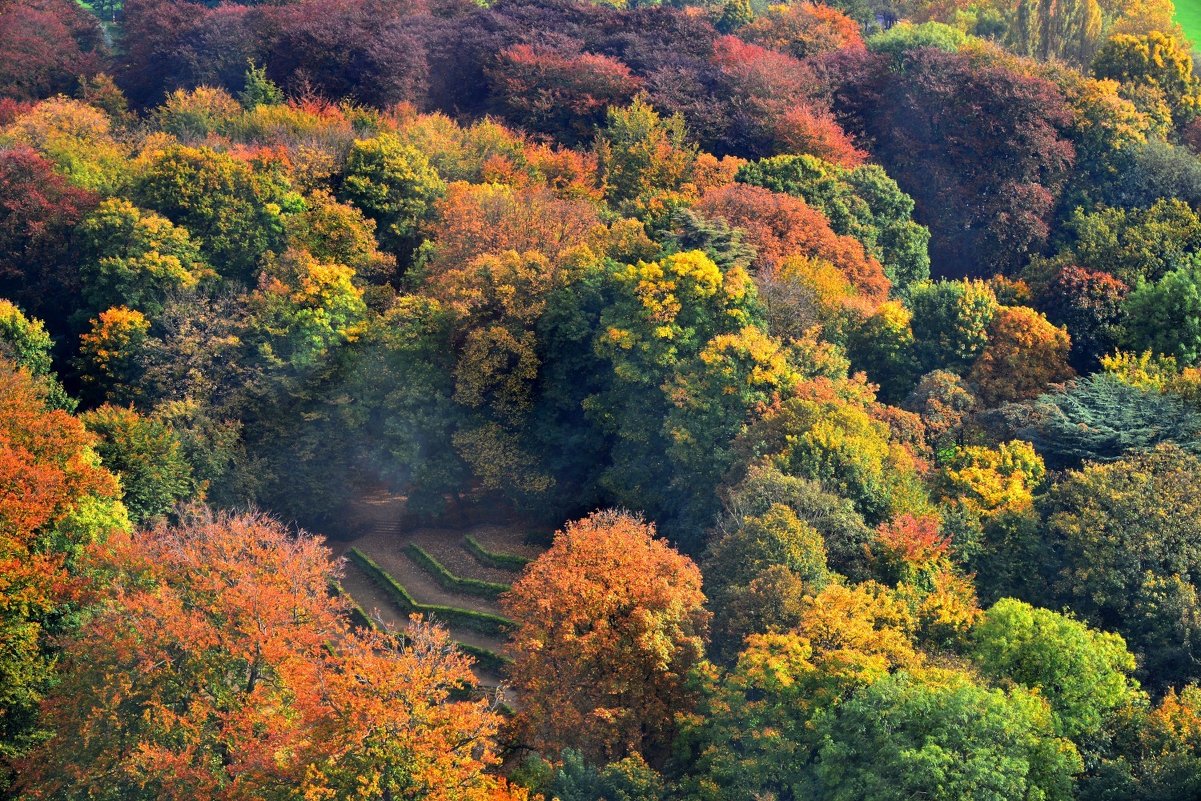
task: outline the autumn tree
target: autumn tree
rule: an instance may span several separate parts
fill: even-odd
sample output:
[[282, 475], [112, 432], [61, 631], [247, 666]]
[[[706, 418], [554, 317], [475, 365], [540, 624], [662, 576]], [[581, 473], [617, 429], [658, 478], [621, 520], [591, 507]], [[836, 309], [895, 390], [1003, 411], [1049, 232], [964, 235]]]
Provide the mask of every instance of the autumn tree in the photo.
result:
[[928, 230], [913, 221], [914, 203], [878, 165], [861, 165], [850, 170], [809, 155], [788, 155], [765, 159], [742, 166], [737, 175], [738, 181], [797, 196], [822, 213], [836, 234], [855, 237], [873, 257], [880, 260], [895, 292], [904, 293], [908, 287], [929, 277]]
[[1143, 35], [1117, 34], [1103, 44], [1092, 63], [1092, 70], [1097, 77], [1114, 79], [1129, 84], [1146, 87], [1158, 93], [1172, 110], [1173, 119], [1179, 124], [1187, 122], [1196, 115], [1201, 85], [1193, 72], [1193, 63], [1187, 48], [1177, 39], [1159, 31], [1152, 31]]
[[858, 24], [844, 13], [831, 6], [819, 3], [803, 2], [797, 4], [769, 6], [766, 12], [738, 30], [737, 35], [746, 41], [789, 53], [799, 59], [844, 48], [862, 48], [864, 43]]
[[185, 228], [199, 246], [206, 260], [221, 276], [250, 283], [255, 275], [258, 260], [266, 250], [278, 249], [282, 238], [284, 212], [297, 209], [300, 200], [285, 180], [232, 155], [208, 148], [173, 145], [147, 156], [134, 180], [131, 195], [135, 203], [162, 215], [176, 225]]
[[1141, 278], [1154, 282], [1172, 271], [1188, 264], [1192, 255], [1201, 250], [1201, 218], [1186, 202], [1176, 198], [1158, 198], [1146, 208], [1125, 209], [1120, 207], [1100, 208], [1086, 214], [1082, 208], [1075, 211], [1066, 226], [1071, 234], [1071, 246], [1063, 253], [1073, 262], [1087, 269], [1103, 271], [1132, 286]]
[[698, 154], [696, 147], [688, 142], [683, 118], [678, 115], [663, 117], [639, 96], [627, 108], [609, 108], [605, 126], [597, 133], [596, 144], [599, 177], [603, 180], [606, 194], [612, 202], [629, 205], [634, 209], [652, 210], [651, 202], [658, 194], [668, 199], [683, 188], [685, 183], [693, 180]]
[[676, 751], [689, 771], [680, 788], [686, 796], [724, 801], [752, 801], [770, 794], [783, 798], [802, 798], [815, 792], [814, 761], [822, 739], [816, 725], [859, 689], [882, 679], [895, 669], [920, 665], [924, 658], [914, 649], [911, 637], [912, 619], [907, 608], [878, 584], [867, 583], [849, 587], [833, 583], [816, 596], [807, 597], [794, 630], [749, 636], [734, 668], [723, 677], [704, 676], [704, 691], [696, 714], [685, 717]]
[[29, 318], [15, 305], [8, 301], [0, 299], [0, 356], [28, 371], [31, 376], [43, 386], [48, 404], [52, 407], [70, 412], [75, 410], [76, 402], [68, 396], [55, 373], [52, 353], [53, 343], [43, 323], [35, 318]]
[[[79, 573], [82, 550], [130, 523], [119, 501], [117, 480], [99, 465], [89, 433], [64, 411], [47, 409], [45, 391], [26, 370], [5, 359], [0, 364], [0, 473], [8, 490], [0, 504], [3, 532], [0, 536], [0, 633], [6, 646], [0, 656], [0, 754], [6, 762], [19, 756], [44, 737], [37, 715], [37, 705], [53, 680], [55, 660], [52, 638], [64, 630], [73, 584]], [[8, 784], [7, 767], [0, 774], [0, 786]]]
[[747, 594], [753, 584], [773, 568], [782, 569], [795, 576], [808, 592], [818, 592], [830, 579], [826, 558], [826, 549], [820, 533], [787, 506], [775, 503], [765, 514], [744, 516], [737, 527], [720, 531], [720, 535], [710, 543], [703, 566], [714, 615], [714, 642], [728, 655], [740, 650], [743, 637], [752, 633], [762, 633], [768, 629], [741, 630], [739, 597]]
[[[1052, 82], [958, 52], [948, 52], [920, 44], [912, 50], [904, 48], [891, 57], [869, 54], [847, 57], [834, 64], [838, 105], [852, 132], [874, 139], [872, 153], [915, 203], [915, 221], [930, 228], [932, 273], [944, 277], [981, 276], [1016, 271], [1047, 242], [1055, 200], [1074, 160], [1074, 148], [1065, 135], [1071, 116], [1061, 92]], [[967, 107], [989, 108], [988, 118], [962, 113]]]
[[161, 310], [166, 296], [172, 292], [197, 288], [201, 280], [214, 276], [188, 232], [160, 215], [140, 210], [127, 201], [113, 198], [104, 201], [80, 225], [83, 260], [80, 271], [83, 282], [83, 298], [96, 313], [121, 303], [155, 317]]
[[446, 631], [420, 622], [411, 626], [402, 645], [395, 635], [351, 629], [344, 600], [330, 599], [327, 589], [338, 573], [327, 549], [309, 535], [294, 536], [276, 522], [256, 514], [211, 516], [200, 511], [178, 526], [113, 537], [92, 563], [115, 591], [98, 591], [87, 623], [66, 643], [60, 683], [45, 705], [46, 720], [58, 733], [22, 764], [22, 782], [29, 797], [215, 798], [272, 797], [284, 795], [390, 797], [417, 795], [433, 799], [490, 799], [496, 783], [482, 772], [494, 762], [491, 740], [499, 722], [486, 700], [451, 700], [451, 694], [475, 686], [468, 658], [455, 650]]
[[902, 404], [903, 408], [920, 415], [926, 427], [927, 436], [931, 445], [937, 449], [945, 447], [960, 433], [961, 427], [976, 407], [976, 399], [959, 376], [944, 370], [935, 370], [922, 376], [914, 389]]
[[[268, 39], [262, 59], [269, 79], [297, 95], [309, 91], [331, 98], [353, 97], [361, 103], [381, 108], [418, 100], [424, 92], [428, 75], [424, 42], [415, 22], [418, 3], [382, 3], [369, 0], [307, 0], [293, 4], [275, 5], [264, 24], [258, 27], [259, 41]], [[228, 88], [233, 91], [242, 87], [241, 71]], [[219, 54], [228, 58], [239, 55], [233, 47]], [[239, 66], [245, 71], [245, 55]]]
[[575, 247], [587, 243], [600, 224], [600, 217], [595, 205], [586, 201], [560, 198], [544, 187], [515, 188], [499, 184], [473, 184], [454, 182], [447, 187], [445, 196], [436, 201], [432, 209], [434, 222], [427, 227], [433, 245], [425, 266], [432, 280], [437, 281], [440, 274], [449, 270], [461, 270], [478, 256], [513, 251], [521, 253], [533, 251], [553, 260]]
[[1093, 371], [1098, 367], [1102, 358], [1111, 354], [1117, 349], [1122, 337], [1123, 308], [1122, 303], [1129, 291], [1129, 287], [1119, 279], [1105, 273], [1069, 265], [1057, 270], [1047, 290], [1038, 297], [1037, 306], [1052, 322], [1065, 327], [1071, 339], [1070, 364], [1079, 372]]
[[81, 76], [89, 76], [98, 71], [105, 57], [103, 35], [97, 21], [83, 8], [66, 0], [31, 0], [27, 2], [10, 0], [0, 6], [0, 93], [7, 97], [36, 100], [71, 91]]
[[13, 142], [31, 147], [53, 163], [58, 171], [76, 185], [94, 191], [111, 192], [124, 184], [124, 173], [128, 169], [126, 148], [118, 141], [109, 116], [99, 109], [80, 101], [57, 97], [39, 103], [18, 118], [4, 130], [5, 136]]
[[732, 185], [708, 191], [697, 206], [704, 215], [722, 219], [745, 230], [747, 242], [757, 250], [757, 269], [767, 274], [779, 269], [784, 259], [792, 254], [825, 260], [833, 265], [867, 298], [878, 301], [887, 298], [889, 282], [879, 261], [866, 252], [862, 244], [851, 237], [837, 235], [821, 213], [799, 198], [750, 185]]
[[830, 162], [850, 167], [862, 162], [864, 154], [837, 122], [820, 90], [820, 84], [807, 64], [789, 55], [727, 36], [715, 41], [713, 62], [719, 71], [723, 91], [742, 107], [734, 113], [722, 145], [717, 151], [749, 158], [769, 156], [784, 153], [809, 153]]
[[1067, 362], [1071, 339], [1064, 330], [1053, 325], [1041, 314], [1026, 306], [1007, 306], [1000, 309], [989, 324], [987, 344], [969, 373], [968, 378], [982, 403], [988, 405], [1034, 397], [1050, 384], [1063, 383], [1075, 374]]
[[43, 318], [54, 331], [62, 330], [68, 316], [73, 310], [71, 301], [79, 292], [79, 282], [74, 272], [62, 269], [71, 256], [71, 231], [99, 200], [95, 195], [73, 186], [53, 169], [53, 165], [27, 146], [0, 150], [0, 289], [4, 296]]
[[555, 49], [518, 43], [498, 53], [495, 63], [486, 70], [498, 107], [512, 123], [529, 127], [536, 131], [553, 135], [560, 142], [575, 144], [589, 139], [609, 108], [626, 105], [639, 89], [641, 82], [625, 64], [608, 56], [584, 52], [562, 52]]
[[887, 423], [873, 415], [873, 407], [862, 386], [845, 380], [838, 382], [820, 379], [799, 386], [793, 395], [767, 409], [759, 419], [752, 421], [740, 435], [738, 445], [740, 452], [751, 454], [785, 474], [818, 481], [829, 491], [851, 500], [859, 513], [872, 525], [905, 512], [922, 513], [928, 509], [928, 496], [919, 475], [919, 464], [913, 452], [894, 436]]
[[513, 640], [515, 662], [509, 674], [524, 700], [519, 719], [530, 745], [546, 751], [572, 747], [603, 761], [635, 753], [660, 757], [674, 730], [674, 714], [687, 710], [691, 702], [685, 674], [701, 659], [709, 614], [702, 608], [701, 575], [695, 564], [655, 537], [654, 527], [628, 514], [606, 511], [572, 523], [556, 535], [553, 546], [529, 566], [503, 601], [504, 608], [519, 624]]
[[367, 314], [362, 290], [354, 285], [352, 268], [336, 262], [322, 262], [305, 251], [291, 249], [265, 261], [257, 289], [249, 299], [252, 321], [248, 334], [262, 342], [263, 355], [269, 362], [303, 368], [311, 366], [330, 348], [354, 338]]
[[1114, 745], [1106, 759], [1081, 782], [1080, 798], [1093, 801], [1108, 797], [1122, 799], [1164, 799], [1170, 801], [1183, 801], [1201, 790], [1198, 770], [1201, 766], [1201, 688], [1191, 683], [1180, 688], [1170, 688], [1152, 709], [1137, 705], [1116, 718]]
[[132, 403], [140, 393], [140, 381], [144, 365], [143, 358], [151, 324], [141, 312], [120, 306], [105, 310], [90, 322], [88, 331], [81, 335], [78, 365], [84, 398], [117, 403]]

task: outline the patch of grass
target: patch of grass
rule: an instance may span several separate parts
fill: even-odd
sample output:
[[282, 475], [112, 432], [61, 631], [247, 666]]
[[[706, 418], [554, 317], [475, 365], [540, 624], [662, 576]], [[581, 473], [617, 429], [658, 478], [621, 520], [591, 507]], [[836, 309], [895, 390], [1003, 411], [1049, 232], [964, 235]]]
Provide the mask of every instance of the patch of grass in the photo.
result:
[[466, 643], [457, 643], [458, 647], [465, 653], [473, 657], [478, 665], [482, 668], [502, 675], [513, 660], [508, 657], [486, 648]]
[[458, 625], [491, 636], [504, 637], [515, 625], [512, 621], [500, 616], [461, 608], [420, 603], [400, 583], [368, 556], [353, 546], [347, 554], [374, 582], [384, 590], [403, 613], [417, 613], [440, 620], [449, 625]]
[[520, 571], [533, 560], [519, 555], [489, 550], [471, 535], [464, 535], [463, 541], [465, 549], [483, 565], [494, 568]]
[[444, 566], [432, 555], [415, 543], [409, 543], [406, 547], [406, 551], [414, 561], [428, 573], [447, 591], [467, 594], [490, 599], [498, 598], [510, 589], [510, 585], [457, 576]]
[[1194, 49], [1201, 49], [1201, 0], [1176, 0], [1175, 7], [1175, 19], [1182, 27], [1187, 37], [1193, 45]]

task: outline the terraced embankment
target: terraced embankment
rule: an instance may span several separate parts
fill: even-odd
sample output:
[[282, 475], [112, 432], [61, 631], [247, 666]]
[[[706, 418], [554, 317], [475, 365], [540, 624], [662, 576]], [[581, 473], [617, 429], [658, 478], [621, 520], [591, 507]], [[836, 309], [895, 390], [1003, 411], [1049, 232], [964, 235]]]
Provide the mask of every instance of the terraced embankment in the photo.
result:
[[526, 533], [518, 526], [483, 525], [462, 529], [440, 528], [412, 528], [402, 525], [403, 500], [381, 495], [365, 498], [356, 511], [360, 519], [355, 521], [359, 536], [343, 542], [330, 542], [338, 555], [347, 557], [342, 586], [372, 620], [403, 628], [413, 611], [446, 624], [454, 638], [477, 659], [475, 671], [482, 685], [495, 687], [503, 680], [504, 664], [508, 659], [506, 629], [512, 624], [503, 617], [498, 599], [519, 574], [525, 562], [537, 556], [539, 549], [524, 543]]

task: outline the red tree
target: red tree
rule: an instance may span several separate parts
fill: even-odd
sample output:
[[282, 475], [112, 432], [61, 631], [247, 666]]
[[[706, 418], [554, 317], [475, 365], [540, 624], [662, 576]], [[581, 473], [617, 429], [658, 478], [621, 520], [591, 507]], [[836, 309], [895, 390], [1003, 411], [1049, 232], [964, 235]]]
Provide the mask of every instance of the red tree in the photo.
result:
[[3, 0], [0, 4], [0, 95], [27, 100], [34, 100], [72, 91], [80, 77], [94, 75], [102, 66], [104, 59], [102, 33], [96, 19], [72, 0]]
[[0, 295], [15, 301], [56, 329], [60, 328], [69, 312], [74, 311], [72, 300], [79, 288], [71, 246], [72, 230], [99, 200], [91, 193], [73, 186], [55, 171], [52, 164], [28, 147], [16, 147], [0, 151]]
[[626, 65], [610, 57], [588, 53], [564, 53], [554, 49], [518, 44], [503, 50], [487, 73], [501, 111], [515, 124], [527, 126], [538, 132], [552, 134], [561, 142], [574, 143], [590, 139], [609, 107], [626, 105], [642, 85]]
[[491, 739], [500, 720], [486, 701], [450, 700], [451, 693], [475, 686], [468, 660], [452, 645], [446, 630], [420, 624], [410, 626], [405, 645], [380, 632], [351, 630], [343, 603], [329, 597], [329, 583], [337, 577], [329, 552], [315, 537], [293, 534], [279, 524], [256, 515], [200, 515], [178, 527], [116, 536], [97, 554], [92, 568], [106, 579], [86, 624], [65, 646], [61, 684], [45, 706], [45, 718], [58, 733], [21, 766], [29, 798], [81, 797], [101, 793], [116, 797], [155, 797], [160, 799], [341, 798], [421, 798], [433, 801], [486, 801], [497, 784], [483, 770], [494, 762]]

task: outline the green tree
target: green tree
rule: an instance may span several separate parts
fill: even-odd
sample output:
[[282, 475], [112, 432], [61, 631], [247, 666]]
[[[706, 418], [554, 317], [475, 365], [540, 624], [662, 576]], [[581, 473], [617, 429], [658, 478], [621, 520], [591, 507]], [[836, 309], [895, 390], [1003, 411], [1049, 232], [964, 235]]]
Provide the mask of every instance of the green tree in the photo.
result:
[[1103, 6], [1096, 0], [1071, 0], [1067, 2], [1053, 2], [1049, 0], [1020, 0], [1015, 3], [996, 2], [989, 5], [998, 12], [1007, 29], [1002, 39], [1007, 48], [1021, 55], [1046, 61], [1054, 59], [1067, 62], [1080, 67], [1088, 65], [1100, 44], [1103, 31]]
[[1069, 473], [1039, 503], [1049, 547], [1048, 580], [1053, 602], [1066, 604], [1095, 626], [1120, 633], [1140, 657], [1140, 677], [1153, 689], [1190, 680], [1198, 677], [1198, 644], [1201, 640], [1201, 605], [1194, 580], [1201, 572], [1201, 503], [1194, 489], [1201, 477], [1201, 459], [1165, 444], [1147, 453], [1132, 455], [1109, 464], [1093, 464]]
[[431, 212], [434, 202], [445, 193], [446, 186], [423, 153], [414, 147], [404, 143], [395, 134], [382, 134], [374, 138], [355, 141], [346, 158], [339, 196], [359, 208], [377, 224], [377, 234], [385, 248], [402, 260], [408, 259], [415, 244], [419, 226]]
[[1072, 234], [1071, 246], [1064, 255], [1083, 267], [1108, 273], [1133, 286], [1140, 278], [1155, 282], [1168, 273], [1189, 263], [1191, 255], [1201, 250], [1201, 219], [1187, 203], [1175, 198], [1160, 198], [1146, 209], [1101, 208], [1088, 213], [1078, 208], [1066, 225]]
[[1077, 380], [1062, 390], [1042, 395], [1029, 405], [1017, 408], [1023, 413], [1015, 422], [1014, 435], [1030, 441], [1053, 468], [1074, 467], [1085, 461], [1111, 462], [1132, 453], [1145, 452], [1164, 442], [1172, 442], [1187, 450], [1196, 450], [1201, 444], [1201, 414], [1180, 398], [1152, 387], [1133, 386], [1108, 373], [1099, 373]]
[[1005, 692], [980, 686], [963, 672], [930, 669], [894, 674], [860, 690], [820, 725], [824, 741], [815, 770], [831, 801], [871, 798], [877, 801], [903, 801], [917, 797], [941, 801], [997, 801], [1011, 798], [1026, 801], [1065, 801], [1073, 797], [1073, 777], [1084, 767], [1072, 743], [1057, 737], [1046, 701], [1021, 688]]
[[1050, 703], [1056, 734], [1079, 743], [1099, 737], [1111, 714], [1136, 699], [1137, 684], [1129, 678], [1136, 664], [1119, 635], [1095, 630], [1067, 615], [1035, 607], [1014, 599], [1001, 599], [989, 609], [972, 632], [971, 656], [983, 674], [994, 681], [1012, 681], [1037, 692]]
[[810, 525], [802, 520], [787, 506], [775, 503], [765, 514], [743, 517], [737, 528], [723, 531], [710, 545], [702, 566], [714, 615], [713, 628], [715, 645], [726, 654], [736, 653], [746, 635], [758, 632], [745, 630], [741, 627], [749, 610], [744, 608], [750, 586], [773, 568], [781, 568], [789, 572], [811, 593], [821, 590], [831, 579], [826, 561], [826, 548], [820, 534]]
[[578, 751], [567, 749], [561, 754], [562, 764], [555, 772], [547, 790], [548, 797], [563, 801], [662, 801], [666, 794], [664, 779], [638, 755], [633, 755], [599, 769], [586, 763]]
[[1125, 345], [1137, 352], [1148, 350], [1160, 354], [1173, 356], [1186, 365], [1195, 365], [1201, 361], [1201, 266], [1189, 266], [1173, 271], [1154, 283], [1141, 282], [1131, 291], [1124, 304], [1126, 316]]
[[248, 67], [245, 74], [244, 88], [237, 98], [246, 109], [251, 110], [261, 105], [273, 106], [283, 104], [285, 98], [281, 89], [267, 77], [265, 67], [258, 66], [252, 61], [248, 61]]
[[160, 519], [179, 502], [188, 499], [197, 490], [191, 468], [184, 456], [179, 439], [167, 425], [153, 418], [144, 417], [131, 409], [106, 404], [83, 415], [81, 419], [87, 429], [98, 437], [96, 448], [103, 465], [117, 476], [121, 484], [122, 500], [135, 524], [144, 525]]
[[830, 568], [857, 581], [867, 577], [864, 561], [864, 546], [871, 540], [872, 532], [847, 498], [828, 492], [819, 482], [805, 478], [787, 475], [769, 466], [752, 466], [745, 477], [727, 492], [726, 511], [717, 527], [718, 537], [722, 532], [739, 530], [746, 519], [765, 515], [778, 506], [786, 507], [801, 521], [811, 526], [820, 534]]
[[27, 317], [15, 304], [0, 298], [0, 355], [26, 369], [45, 386], [47, 403], [53, 408], [74, 412], [76, 402], [68, 396], [54, 372], [52, 354], [53, 343], [41, 320]]
[[991, 288], [982, 281], [951, 281], [923, 282], [913, 287], [906, 302], [912, 314], [911, 324], [915, 341], [915, 350], [923, 372], [940, 369], [963, 374], [983, 351], [988, 342], [988, 328], [1000, 307]]

